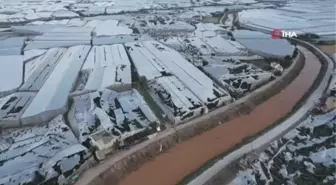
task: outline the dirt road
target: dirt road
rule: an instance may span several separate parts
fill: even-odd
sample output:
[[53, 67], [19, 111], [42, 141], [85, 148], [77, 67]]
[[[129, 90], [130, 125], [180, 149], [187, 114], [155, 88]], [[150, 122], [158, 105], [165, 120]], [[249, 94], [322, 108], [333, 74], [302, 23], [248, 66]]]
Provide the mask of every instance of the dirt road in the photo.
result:
[[309, 51], [304, 48], [300, 50], [304, 53], [306, 60], [305, 65], [301, 72], [296, 79], [283, 90], [262, 104], [256, 107], [250, 114], [242, 116], [219, 126], [211, 130], [182, 143], [171, 149], [166, 153], [159, 156], [144, 165], [139, 169], [131, 174], [119, 184], [124, 185], [175, 185], [187, 175], [196, 170], [203, 164], [212, 158], [230, 149], [247, 137], [256, 134], [289, 113], [294, 106], [312, 85], [320, 71], [321, 65], [317, 58]]

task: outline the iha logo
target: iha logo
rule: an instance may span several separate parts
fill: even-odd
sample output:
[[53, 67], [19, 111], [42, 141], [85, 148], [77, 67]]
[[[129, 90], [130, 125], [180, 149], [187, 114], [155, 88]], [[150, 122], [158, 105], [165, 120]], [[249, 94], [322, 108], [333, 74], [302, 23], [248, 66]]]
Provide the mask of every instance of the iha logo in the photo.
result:
[[297, 36], [296, 32], [288, 31], [286, 31], [278, 29], [274, 29], [271, 33], [273, 39], [289, 38], [296, 37], [297, 37]]

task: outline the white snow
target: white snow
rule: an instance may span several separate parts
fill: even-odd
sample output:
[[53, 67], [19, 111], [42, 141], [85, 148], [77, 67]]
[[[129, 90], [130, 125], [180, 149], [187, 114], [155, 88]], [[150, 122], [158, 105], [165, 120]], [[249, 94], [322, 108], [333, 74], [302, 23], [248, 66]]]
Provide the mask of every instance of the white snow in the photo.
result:
[[46, 51], [45, 55], [41, 56], [38, 57], [33, 60], [26, 63], [25, 66], [25, 83], [20, 87], [20, 91], [36, 91], [40, 90], [49, 76], [53, 71], [55, 67], [58, 63], [62, 57], [66, 50], [65, 48], [53, 48]]
[[68, 99], [68, 95], [72, 89], [76, 81], [77, 76], [84, 61], [90, 49], [90, 46], [73, 46], [75, 47], [70, 47], [67, 51], [62, 57], [52, 73], [50, 75], [43, 86], [38, 93], [33, 101], [24, 113], [22, 117], [22, 124], [37, 124], [42, 122], [47, 121], [58, 114], [66, 111], [66, 107]]
[[[213, 104], [214, 106], [218, 106], [223, 104], [231, 99], [227, 92], [220, 88], [215, 86], [212, 80], [198, 69], [186, 60], [181, 54], [174, 50], [158, 42], [154, 41], [147, 41], [140, 43], [127, 43], [125, 44], [138, 72], [140, 76], [145, 76], [147, 80], [151, 80], [163, 75], [161, 73], [173, 74], [175, 76], [203, 102], [206, 104]], [[220, 95], [215, 95], [214, 92], [215, 91]]]
[[98, 20], [92, 20], [94, 21], [90, 21], [84, 26], [87, 27], [93, 27], [94, 29], [94, 35], [97, 36], [107, 36], [124, 35], [128, 35], [133, 33], [133, 30], [125, 26], [119, 25], [119, 21], [117, 20], [108, 20], [104, 21]]
[[95, 90], [107, 88], [118, 89], [123, 87], [128, 89], [131, 88], [132, 79], [131, 78], [131, 64], [129, 60], [126, 52], [124, 46], [120, 44], [110, 45], [94, 46], [91, 50], [82, 68], [82, 69], [90, 72], [91, 73], [87, 82], [84, 89], [87, 90]]
[[168, 116], [171, 120], [175, 124], [187, 121], [198, 116], [203, 112], [204, 114], [208, 112], [207, 108], [185, 85], [183, 85], [181, 81], [174, 76], [165, 76], [154, 80], [149, 83], [149, 87], [151, 92], [159, 101], [157, 102]]
[[0, 56], [0, 97], [2, 97], [16, 90], [20, 87], [23, 82], [23, 56], [21, 55], [12, 55], [10, 56]]

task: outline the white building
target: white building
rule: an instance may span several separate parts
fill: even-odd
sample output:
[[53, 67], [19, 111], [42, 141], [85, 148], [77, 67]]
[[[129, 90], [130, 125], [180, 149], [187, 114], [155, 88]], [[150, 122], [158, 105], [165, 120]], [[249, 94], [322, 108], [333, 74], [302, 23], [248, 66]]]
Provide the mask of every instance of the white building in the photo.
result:
[[149, 86], [150, 92], [152, 96], [156, 100], [156, 102], [160, 107], [167, 115], [170, 120], [175, 124], [182, 123], [208, 112], [208, 108], [179, 80], [174, 76], [166, 76], [155, 79], [149, 82]]
[[140, 77], [145, 77], [148, 81], [164, 76], [170, 75], [174, 75], [178, 79], [207, 106], [212, 108], [228, 103], [231, 99], [230, 95], [225, 91], [219, 87], [207, 76], [197, 68], [185, 59], [181, 54], [174, 50], [158, 42], [154, 41], [148, 41], [139, 43], [141, 42], [126, 43], [125, 45], [130, 55]]
[[5, 56], [0, 56], [0, 98], [10, 94], [18, 90], [21, 85], [22, 85], [23, 81], [23, 64], [24, 66], [23, 61], [24, 57], [21, 55], [9, 55]]
[[90, 74], [83, 90], [86, 91], [90, 91], [107, 88], [118, 91], [128, 90], [132, 88], [131, 69], [131, 64], [128, 57], [126, 52], [124, 46], [120, 44], [114, 45], [94, 46], [91, 50], [83, 66], [82, 71], [86, 71], [90, 73]]
[[64, 113], [67, 109], [68, 96], [70, 92], [74, 86], [76, 82], [78, 74], [90, 49], [90, 46], [73, 46], [75, 47], [70, 47], [62, 57], [59, 62], [34, 99], [22, 116], [22, 125], [32, 124], [36, 124], [44, 122], [49, 120], [59, 114]]

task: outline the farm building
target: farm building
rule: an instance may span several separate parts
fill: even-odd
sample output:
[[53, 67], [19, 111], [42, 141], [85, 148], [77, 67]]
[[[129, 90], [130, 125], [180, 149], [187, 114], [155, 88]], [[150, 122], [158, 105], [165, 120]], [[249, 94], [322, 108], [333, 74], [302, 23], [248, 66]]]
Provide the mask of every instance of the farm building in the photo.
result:
[[184, 37], [186, 38], [180, 37], [175, 37], [162, 40], [162, 43], [166, 44], [177, 50], [182, 52], [193, 56], [198, 55], [205, 56], [209, 55], [224, 56], [246, 56], [248, 53], [246, 48], [239, 43], [235, 41], [228, 40], [220, 36], [217, 36], [213, 37]]
[[98, 20], [91, 20], [93, 21], [89, 21], [84, 27], [91, 28], [89, 27], [94, 28], [93, 35], [99, 37], [107, 36], [124, 35], [129, 35], [133, 33], [133, 30], [125, 26], [119, 25], [119, 21], [117, 20], [104, 20], [106, 21]]
[[35, 92], [41, 89], [45, 82], [53, 71], [67, 50], [66, 48], [52, 48], [47, 51], [43, 56], [40, 56], [30, 61], [25, 64], [25, 80], [24, 84], [20, 87], [19, 91], [33, 91]]
[[22, 116], [22, 125], [41, 123], [50, 120], [57, 115], [63, 113], [67, 110], [68, 95], [74, 86], [76, 82], [78, 74], [90, 49], [90, 46], [75, 46], [69, 48], [63, 55], [53, 71], [40, 90], [32, 102]]
[[91, 37], [93, 29], [94, 28], [88, 27], [56, 27], [44, 32], [42, 36], [37, 36], [33, 38], [31, 42], [30, 41], [24, 49], [26, 50], [35, 49], [45, 49], [57, 47], [66, 47], [78, 45], [90, 45], [91, 43]]
[[182, 83], [179, 79], [174, 76], [164, 76], [149, 82], [149, 88], [153, 98], [158, 100], [157, 103], [166, 114], [171, 121], [176, 124], [187, 121], [198, 116], [199, 116], [208, 112], [208, 108], [184, 85]]
[[151, 40], [153, 39], [146, 35], [140, 35], [132, 34], [130, 35], [121, 35], [103, 36], [93, 36], [92, 39], [92, 45], [104, 45], [119, 44], [123, 44], [129, 42], [142, 41]]
[[21, 55], [9, 55], [5, 56], [0, 56], [0, 85], [1, 83], [0, 90], [0, 98], [10, 94], [18, 90], [21, 85], [22, 85], [23, 81], [23, 75], [24, 69], [23, 71], [24, 66], [23, 61], [24, 57]]
[[232, 62], [232, 60], [225, 60], [217, 64], [210, 64], [202, 67], [204, 72], [221, 85], [224, 89], [228, 90], [233, 97], [238, 97], [247, 93], [263, 85], [272, 79], [272, 73], [261, 69], [251, 64], [242, 63], [238, 61]]
[[86, 82], [83, 79], [82, 86], [84, 91], [92, 91], [107, 88], [112, 89], [118, 91], [122, 91], [131, 89], [132, 80], [131, 77], [131, 64], [128, 57], [126, 52], [124, 46], [120, 44], [110, 45], [94, 46], [91, 50], [82, 68], [82, 73], [87, 73], [88, 77], [83, 77], [88, 78]]
[[126, 43], [125, 45], [138, 72], [139, 78], [144, 78], [148, 81], [150, 81], [163, 76], [172, 75], [182, 82], [191, 92], [209, 108], [213, 108], [224, 104], [229, 102], [231, 98], [229, 94], [221, 88], [216, 85], [210, 78], [203, 73], [197, 68], [186, 60], [181, 54], [174, 50], [156, 41], [148, 41], [139, 43], [141, 42]]

